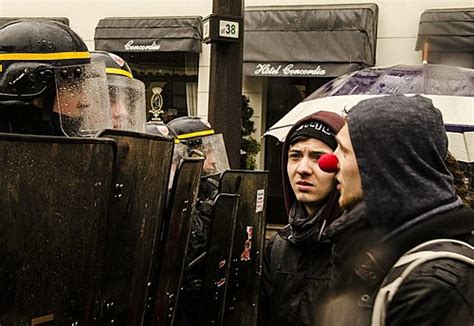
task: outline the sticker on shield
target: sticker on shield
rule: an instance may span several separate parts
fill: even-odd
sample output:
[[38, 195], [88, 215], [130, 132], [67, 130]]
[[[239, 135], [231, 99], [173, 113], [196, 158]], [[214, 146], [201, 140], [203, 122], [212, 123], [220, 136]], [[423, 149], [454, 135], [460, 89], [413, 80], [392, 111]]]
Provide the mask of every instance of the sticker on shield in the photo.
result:
[[263, 189], [259, 189], [258, 191], [257, 189], [256, 204], [256, 213], [261, 212], [263, 212], [264, 206], [265, 194], [265, 190]]

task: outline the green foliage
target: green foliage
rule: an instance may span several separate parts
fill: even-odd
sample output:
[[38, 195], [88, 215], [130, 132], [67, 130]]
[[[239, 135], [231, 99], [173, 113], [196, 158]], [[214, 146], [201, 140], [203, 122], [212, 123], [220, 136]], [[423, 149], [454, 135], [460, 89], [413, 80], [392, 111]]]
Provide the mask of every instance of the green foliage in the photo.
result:
[[260, 143], [250, 135], [255, 131], [254, 123], [251, 119], [254, 112], [253, 108], [250, 105], [250, 101], [248, 97], [242, 94], [242, 104], [241, 106], [242, 112], [241, 135], [242, 133], [241, 146], [241, 152], [245, 154], [241, 156], [241, 168], [246, 169], [254, 170], [256, 167], [256, 156], [260, 150]]

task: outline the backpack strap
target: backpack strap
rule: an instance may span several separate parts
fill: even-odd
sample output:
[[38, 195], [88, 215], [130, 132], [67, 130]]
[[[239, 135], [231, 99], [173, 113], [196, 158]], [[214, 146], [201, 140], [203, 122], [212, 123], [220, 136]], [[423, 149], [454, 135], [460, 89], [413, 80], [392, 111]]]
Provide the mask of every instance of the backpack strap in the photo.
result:
[[272, 281], [274, 281], [276, 278], [277, 271], [280, 267], [280, 263], [283, 257], [285, 250], [286, 240], [284, 240], [281, 236], [277, 234], [275, 238], [274, 242], [271, 248], [270, 257], [270, 268]]
[[385, 325], [386, 309], [395, 295], [398, 289], [413, 270], [425, 263], [439, 259], [451, 259], [465, 263], [474, 267], [474, 247], [464, 242], [452, 239], [436, 239], [425, 242], [415, 247], [400, 257], [396, 263], [392, 267], [386, 276], [377, 294], [372, 314], [372, 326], [381, 326]]

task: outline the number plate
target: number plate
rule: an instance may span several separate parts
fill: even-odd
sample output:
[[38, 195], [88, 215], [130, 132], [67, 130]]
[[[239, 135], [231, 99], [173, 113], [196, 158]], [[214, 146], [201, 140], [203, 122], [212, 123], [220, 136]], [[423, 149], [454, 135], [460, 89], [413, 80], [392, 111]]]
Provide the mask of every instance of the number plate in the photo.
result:
[[219, 35], [220, 37], [224, 37], [238, 39], [239, 37], [239, 24], [238, 22], [223, 20], [219, 20]]

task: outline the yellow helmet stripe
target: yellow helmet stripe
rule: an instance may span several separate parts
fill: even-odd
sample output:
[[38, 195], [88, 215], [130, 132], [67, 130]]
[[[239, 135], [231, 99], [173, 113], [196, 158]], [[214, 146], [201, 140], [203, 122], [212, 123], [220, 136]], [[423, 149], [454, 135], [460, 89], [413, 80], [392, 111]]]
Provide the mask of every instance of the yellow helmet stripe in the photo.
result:
[[122, 75], [127, 77], [131, 79], [133, 79], [133, 74], [123, 69], [117, 68], [106, 68], [106, 73], [109, 74]]
[[60, 60], [83, 59], [90, 59], [90, 53], [86, 51], [87, 52], [68, 52], [46, 53], [0, 53], [0, 61], [18, 61], [22, 60], [33, 61], [41, 61]]
[[195, 132], [179, 135], [176, 137], [179, 139], [184, 139], [196, 137], [202, 136], [211, 135], [215, 133], [213, 129], [209, 130]]

